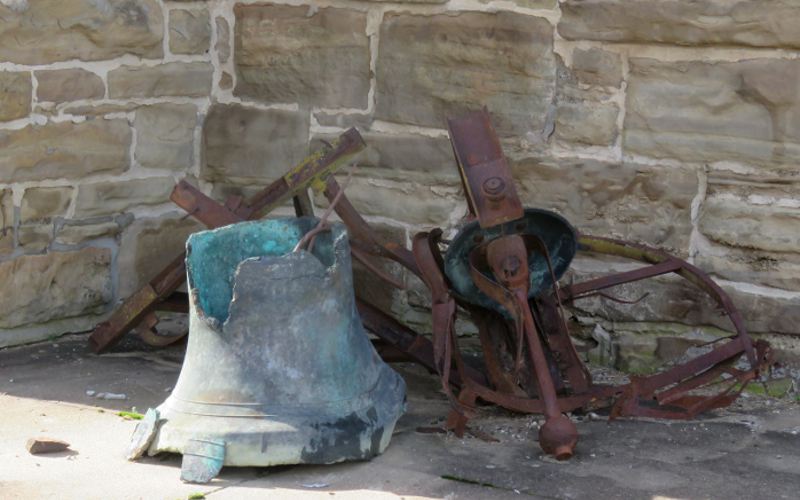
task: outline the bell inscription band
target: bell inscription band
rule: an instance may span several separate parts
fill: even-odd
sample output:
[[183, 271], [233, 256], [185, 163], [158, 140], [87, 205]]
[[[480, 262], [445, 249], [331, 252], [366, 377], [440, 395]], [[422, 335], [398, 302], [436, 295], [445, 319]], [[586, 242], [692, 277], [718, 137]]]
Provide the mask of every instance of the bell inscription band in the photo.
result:
[[312, 251], [291, 251], [303, 235], [315, 227], [318, 219], [302, 217], [247, 222], [192, 234], [187, 243], [187, 268], [190, 299], [190, 330], [186, 355], [176, 387], [164, 403], [147, 414], [135, 431], [128, 457], [132, 459], [145, 453], [174, 452], [183, 454], [181, 479], [192, 482], [207, 482], [218, 474], [222, 466], [266, 466], [304, 463], [319, 464], [368, 459], [384, 451], [405, 408], [405, 382], [379, 358], [365, 332], [355, 307], [349, 244], [345, 227], [338, 223], [316, 236]]

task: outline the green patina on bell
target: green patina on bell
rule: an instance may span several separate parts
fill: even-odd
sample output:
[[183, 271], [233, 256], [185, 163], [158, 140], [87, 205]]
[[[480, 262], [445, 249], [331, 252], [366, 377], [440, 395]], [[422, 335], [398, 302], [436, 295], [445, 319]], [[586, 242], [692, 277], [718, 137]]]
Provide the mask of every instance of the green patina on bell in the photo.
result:
[[168, 399], [146, 417], [134, 436], [129, 457], [165, 451], [183, 453], [182, 479], [193, 482], [207, 482], [224, 466], [263, 466], [304, 463], [320, 464], [371, 458], [386, 449], [396, 422], [405, 409], [405, 384], [401, 377], [379, 358], [365, 332], [355, 307], [349, 244], [345, 227], [339, 223], [317, 236], [312, 251], [291, 252], [303, 235], [318, 224], [312, 217], [251, 221], [191, 235], [187, 244], [187, 268], [190, 297], [190, 329], [186, 357], [176, 386]]
[[[477, 220], [464, 226], [453, 239], [444, 257], [444, 270], [455, 292], [464, 300], [475, 305], [505, 313], [499, 305], [479, 290], [470, 274], [470, 254], [477, 247], [505, 235], [518, 234], [524, 237], [530, 236], [538, 239], [547, 250], [555, 280], [560, 279], [568, 268], [577, 251], [577, 233], [570, 223], [558, 214], [547, 210], [528, 208], [520, 219], [487, 228], [481, 228]], [[542, 291], [552, 288], [553, 282], [545, 255], [540, 251], [530, 252], [528, 265], [530, 273], [529, 298], [537, 297]], [[491, 278], [491, 270], [485, 269], [482, 273]]]

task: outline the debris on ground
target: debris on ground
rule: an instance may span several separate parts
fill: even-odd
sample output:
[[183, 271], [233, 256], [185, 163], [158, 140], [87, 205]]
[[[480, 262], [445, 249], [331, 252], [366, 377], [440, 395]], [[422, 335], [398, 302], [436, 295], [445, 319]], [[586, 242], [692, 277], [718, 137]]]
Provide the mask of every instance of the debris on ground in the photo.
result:
[[29, 453], [36, 455], [39, 454], [45, 454], [61, 452], [67, 450], [70, 445], [68, 442], [61, 440], [44, 437], [38, 437], [34, 438], [30, 438], [25, 445]]
[[100, 392], [93, 396], [97, 399], [114, 400], [127, 400], [127, 395], [123, 393]]

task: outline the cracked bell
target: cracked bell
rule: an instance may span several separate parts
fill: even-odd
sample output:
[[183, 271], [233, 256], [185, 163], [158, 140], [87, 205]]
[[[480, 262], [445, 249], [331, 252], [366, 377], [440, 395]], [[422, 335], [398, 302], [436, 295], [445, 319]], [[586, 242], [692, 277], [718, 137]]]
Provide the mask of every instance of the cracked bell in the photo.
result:
[[135, 431], [128, 457], [133, 459], [144, 453], [174, 452], [183, 454], [181, 479], [193, 482], [207, 482], [218, 474], [222, 466], [267, 466], [298, 463], [319, 464], [368, 459], [384, 451], [405, 408], [405, 385], [403, 379], [379, 358], [363, 328], [355, 306], [349, 244], [346, 229], [340, 223], [317, 235], [312, 251], [291, 251], [304, 234], [317, 225], [315, 217], [300, 217], [247, 222], [192, 234], [187, 243], [187, 268], [190, 299], [190, 330], [186, 355], [177, 384], [168, 399], [156, 409], [150, 410]]

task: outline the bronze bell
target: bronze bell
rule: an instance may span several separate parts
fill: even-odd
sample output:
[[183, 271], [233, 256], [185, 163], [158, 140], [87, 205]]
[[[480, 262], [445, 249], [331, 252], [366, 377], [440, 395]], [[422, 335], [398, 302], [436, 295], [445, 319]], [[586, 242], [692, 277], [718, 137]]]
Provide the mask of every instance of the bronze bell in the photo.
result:
[[251, 221], [193, 234], [187, 242], [187, 268], [190, 297], [190, 330], [185, 360], [177, 383], [169, 398], [155, 410], [150, 410], [135, 431], [128, 458], [135, 458], [144, 453], [175, 452], [183, 454], [181, 479], [192, 482], [207, 482], [217, 475], [222, 466], [266, 466], [303, 463], [322, 464], [370, 458], [382, 452], [389, 443], [396, 422], [405, 410], [405, 382], [379, 358], [364, 330], [355, 306], [349, 244], [345, 227], [339, 223], [316, 236], [312, 251], [292, 251], [299, 240], [318, 223], [313, 217]]

